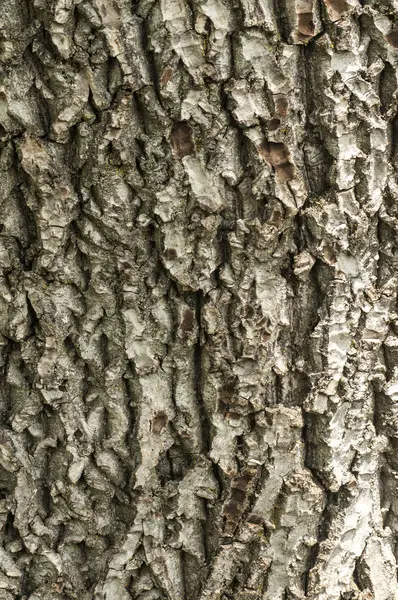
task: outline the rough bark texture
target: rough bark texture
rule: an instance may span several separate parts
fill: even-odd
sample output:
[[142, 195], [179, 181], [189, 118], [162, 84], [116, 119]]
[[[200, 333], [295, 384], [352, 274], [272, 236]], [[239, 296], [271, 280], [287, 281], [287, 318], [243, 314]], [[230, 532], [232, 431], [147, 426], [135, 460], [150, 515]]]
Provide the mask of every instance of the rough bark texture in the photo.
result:
[[1, 364], [0, 401], [0, 600], [300, 600], [397, 600], [398, 470], [398, 329], [397, 302], [398, 235], [397, 134], [398, 0], [177, 0], [2, 0], [0, 22], [0, 138], [1, 142], [0, 323]]

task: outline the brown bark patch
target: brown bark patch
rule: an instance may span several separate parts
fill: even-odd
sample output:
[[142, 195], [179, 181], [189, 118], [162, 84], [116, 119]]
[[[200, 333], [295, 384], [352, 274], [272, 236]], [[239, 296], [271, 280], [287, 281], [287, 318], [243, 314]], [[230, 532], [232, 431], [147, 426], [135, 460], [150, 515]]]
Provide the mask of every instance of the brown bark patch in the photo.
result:
[[388, 33], [385, 37], [388, 43], [395, 48], [398, 48], [398, 29], [395, 29]]
[[164, 259], [168, 261], [171, 260], [175, 260], [177, 257], [177, 253], [175, 249], [173, 248], [169, 248], [165, 250], [163, 254]]
[[164, 70], [160, 79], [160, 83], [163, 85], [165, 85], [170, 81], [171, 81], [173, 74], [173, 69], [172, 71], [171, 67], [166, 67]]
[[281, 122], [279, 118], [274, 118], [270, 120], [267, 122], [268, 131], [273, 131], [277, 130], [280, 125]]
[[315, 25], [313, 19], [313, 12], [308, 12], [306, 13], [301, 13], [297, 15], [298, 19], [298, 23], [297, 27], [301, 38], [305, 39], [313, 37], [315, 32]]
[[156, 434], [158, 434], [163, 430], [166, 425], [167, 421], [167, 417], [164, 413], [160, 412], [154, 417], [154, 418], [152, 422], [152, 432]]
[[246, 305], [244, 309], [244, 313], [245, 317], [250, 319], [251, 318], [254, 316], [255, 312], [254, 307], [249, 304], [247, 305]]
[[195, 147], [192, 138], [192, 129], [186, 122], [180, 122], [174, 125], [171, 135], [171, 144], [174, 156], [178, 158], [182, 158], [185, 156], [191, 155], [195, 153]]
[[239, 504], [243, 506], [245, 501], [246, 497], [245, 491], [234, 487], [231, 491], [231, 496], [232, 500]]
[[350, 9], [350, 5], [345, 1], [347, 0], [325, 0], [325, 3], [328, 9], [334, 12], [337, 17], [338, 18]]
[[288, 109], [288, 100], [284, 97], [281, 96], [275, 99], [275, 106], [277, 114], [281, 116], [282, 117], [286, 117]]
[[277, 180], [281, 183], [285, 183], [294, 178], [295, 172], [294, 165], [289, 160], [290, 154], [285, 144], [278, 142], [271, 142], [264, 140], [259, 147], [259, 153], [275, 170], [277, 176]]
[[249, 515], [247, 519], [247, 522], [251, 524], [262, 525], [263, 523], [263, 518], [260, 516], [254, 513], [253, 513]]
[[248, 487], [250, 483], [252, 478], [248, 476], [242, 476], [235, 479], [233, 484], [234, 488], [241, 490], [246, 490]]
[[226, 382], [218, 391], [218, 411], [224, 413], [224, 417], [228, 415], [225, 413], [233, 414], [229, 412], [230, 407], [236, 403], [236, 388], [235, 384], [232, 380], [231, 382]]
[[285, 183], [293, 179], [295, 174], [295, 169], [293, 164], [289, 162], [288, 162], [284, 164], [276, 167], [276, 172], [278, 181], [282, 183]]
[[239, 413], [231, 411], [227, 411], [224, 416], [228, 419], [233, 422], [233, 421], [237, 422], [240, 421], [241, 417], [241, 416]]
[[290, 155], [288, 150], [285, 144], [278, 142], [270, 142], [265, 140], [260, 144], [259, 151], [260, 155], [273, 167], [279, 166], [287, 163]]
[[194, 326], [194, 314], [192, 310], [187, 308], [184, 312], [183, 318], [181, 324], [181, 328], [184, 332], [188, 332], [193, 330]]
[[234, 520], [232, 521], [236, 522], [238, 521], [242, 511], [242, 507], [235, 501], [231, 500], [225, 504], [223, 511], [223, 515], [229, 520]]

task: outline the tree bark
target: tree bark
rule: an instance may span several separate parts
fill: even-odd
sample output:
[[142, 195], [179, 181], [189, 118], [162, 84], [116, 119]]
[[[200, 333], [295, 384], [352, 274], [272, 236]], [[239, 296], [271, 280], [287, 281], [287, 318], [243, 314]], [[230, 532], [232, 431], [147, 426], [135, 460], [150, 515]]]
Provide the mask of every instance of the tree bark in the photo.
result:
[[398, 468], [398, 341], [397, 286], [398, 248], [397, 121], [398, 3], [391, 0], [197, 0], [3, 0], [0, 22], [0, 202], [0, 342], [1, 346], [0, 417], [0, 600], [397, 600]]

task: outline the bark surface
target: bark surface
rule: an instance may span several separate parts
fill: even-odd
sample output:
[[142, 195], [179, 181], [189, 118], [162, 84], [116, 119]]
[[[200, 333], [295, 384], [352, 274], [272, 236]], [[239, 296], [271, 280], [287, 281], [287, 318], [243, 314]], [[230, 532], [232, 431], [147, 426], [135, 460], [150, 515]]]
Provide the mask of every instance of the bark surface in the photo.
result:
[[397, 286], [398, 251], [397, 118], [398, 0], [191, 0], [1, 0], [0, 33], [0, 333], [0, 600], [397, 600], [398, 470], [398, 341]]

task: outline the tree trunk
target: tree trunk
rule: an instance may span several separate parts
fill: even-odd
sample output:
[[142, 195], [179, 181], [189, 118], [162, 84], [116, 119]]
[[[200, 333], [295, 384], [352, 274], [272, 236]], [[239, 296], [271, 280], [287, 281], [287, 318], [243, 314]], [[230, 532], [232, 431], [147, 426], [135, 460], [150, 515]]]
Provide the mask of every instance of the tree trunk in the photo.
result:
[[398, 249], [397, 121], [398, 5], [394, 0], [192, 0], [3, 0], [0, 27], [1, 94], [0, 99], [1, 178], [0, 289], [1, 372], [0, 397], [0, 600], [64, 600], [397, 600], [398, 468], [398, 346], [397, 283]]

